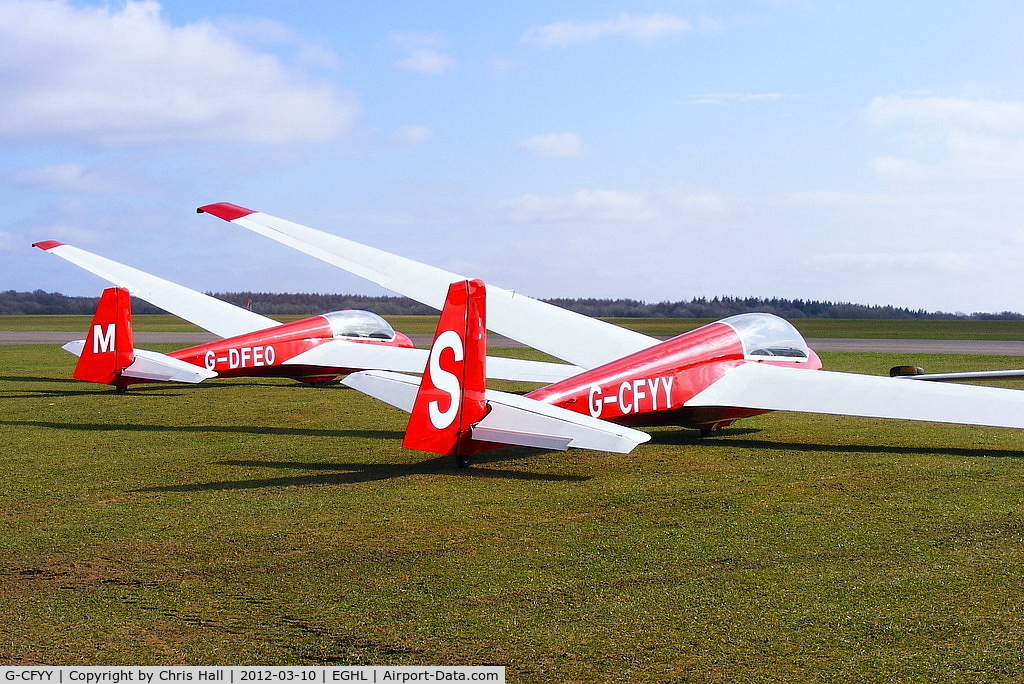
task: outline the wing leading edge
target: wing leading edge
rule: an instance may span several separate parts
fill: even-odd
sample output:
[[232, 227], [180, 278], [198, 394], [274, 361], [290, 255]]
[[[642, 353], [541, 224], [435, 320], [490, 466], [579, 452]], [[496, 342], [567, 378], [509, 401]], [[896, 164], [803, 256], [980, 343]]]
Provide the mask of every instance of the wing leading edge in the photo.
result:
[[[317, 346], [286, 361], [282, 365], [305, 365], [360, 369], [376, 369], [415, 373], [423, 373], [429, 352], [425, 349], [412, 349], [382, 345], [354, 343], [347, 340], [333, 340]], [[488, 378], [540, 383], [553, 383], [581, 373], [583, 369], [576, 366], [545, 362], [488, 356], [486, 368]]]
[[[226, 203], [218, 203], [200, 207], [197, 212], [211, 214], [298, 250], [393, 291], [439, 310], [443, 307], [449, 285], [466, 277], [279, 218]], [[589, 369], [657, 344], [657, 339], [554, 306], [511, 291], [487, 285], [488, 329], [573, 364]]]
[[131, 294], [223, 338], [233, 337], [280, 325], [279, 322], [180, 285], [73, 246], [54, 241], [38, 242], [33, 245], [49, 253], [60, 257], [118, 286], [129, 290]]

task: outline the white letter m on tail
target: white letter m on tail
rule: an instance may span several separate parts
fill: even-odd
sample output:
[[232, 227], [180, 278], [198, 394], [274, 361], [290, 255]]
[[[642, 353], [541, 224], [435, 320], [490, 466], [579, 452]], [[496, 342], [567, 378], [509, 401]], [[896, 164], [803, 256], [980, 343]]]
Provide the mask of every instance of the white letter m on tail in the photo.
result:
[[92, 352], [95, 354], [114, 351], [115, 343], [116, 327], [116, 323], [111, 323], [106, 326], [105, 333], [102, 326], [98, 324], [93, 326], [92, 344]]

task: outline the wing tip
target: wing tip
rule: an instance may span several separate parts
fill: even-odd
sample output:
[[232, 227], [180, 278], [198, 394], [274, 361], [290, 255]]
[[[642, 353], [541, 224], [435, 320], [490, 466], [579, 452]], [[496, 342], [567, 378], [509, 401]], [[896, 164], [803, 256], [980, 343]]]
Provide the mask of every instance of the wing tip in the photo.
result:
[[196, 209], [197, 213], [208, 213], [229, 222], [241, 218], [257, 212], [234, 204], [224, 202], [220, 202], [203, 206]]
[[45, 251], [48, 251], [57, 247], [64, 246], [64, 243], [54, 240], [48, 240], [37, 242], [32, 244], [33, 247], [36, 247]]

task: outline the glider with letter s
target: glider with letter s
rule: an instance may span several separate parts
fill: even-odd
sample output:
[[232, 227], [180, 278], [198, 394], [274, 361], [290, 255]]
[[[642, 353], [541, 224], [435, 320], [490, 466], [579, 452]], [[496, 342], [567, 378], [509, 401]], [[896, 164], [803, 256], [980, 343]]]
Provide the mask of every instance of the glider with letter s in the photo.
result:
[[[413, 342], [374, 313], [360, 310], [336, 311], [284, 324], [215, 298], [70, 245], [49, 241], [33, 245], [67, 260], [117, 285], [104, 291], [89, 329], [88, 339], [69, 342], [64, 349], [80, 357], [73, 377], [114, 386], [120, 393], [134, 383], [170, 381], [196, 383], [214, 377], [287, 377], [307, 383], [324, 383], [357, 370], [369, 368], [421, 373], [427, 358], [427, 350], [413, 348]], [[166, 354], [134, 348], [129, 295], [133, 295], [224, 338]], [[570, 376], [580, 369], [562, 364], [496, 358], [489, 364], [494, 378], [547, 382]]]
[[[977, 386], [910, 382], [897, 378], [827, 371], [792, 324], [774, 315], [753, 313], [734, 316], [663, 341], [468, 278], [260, 212], [223, 202], [198, 209], [304, 252], [393, 291], [443, 311], [424, 378], [370, 370], [349, 375], [344, 383], [412, 413], [405, 445], [455, 456], [460, 466], [468, 465], [473, 452], [508, 444], [556, 448], [581, 447], [626, 453], [650, 436], [633, 428], [661, 425], [693, 427], [709, 435], [741, 418], [776, 410], [1017, 428], [1024, 428], [1024, 391]], [[497, 394], [483, 387], [479, 348], [486, 328], [585, 369], [579, 373], [521, 396]], [[464, 412], [447, 419], [455, 404]], [[463, 349], [454, 348], [455, 336]]]

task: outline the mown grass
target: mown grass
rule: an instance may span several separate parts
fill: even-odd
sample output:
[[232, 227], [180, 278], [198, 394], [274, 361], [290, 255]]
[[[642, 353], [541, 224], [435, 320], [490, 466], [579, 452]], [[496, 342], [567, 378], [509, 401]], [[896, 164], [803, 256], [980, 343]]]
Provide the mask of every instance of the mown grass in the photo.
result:
[[[0, 658], [3, 664], [501, 664], [516, 682], [666, 681], [683, 682], [1016, 681], [1024, 670], [1024, 464], [1020, 431], [774, 413], [741, 422], [718, 438], [701, 440], [691, 431], [663, 429], [629, 455], [509, 449], [484, 455], [466, 472], [443, 459], [400, 449], [404, 415], [345, 388], [312, 389], [284, 381], [214, 381], [204, 385], [139, 388], [124, 396], [69, 379], [73, 358], [49, 346], [0, 348], [0, 498], [4, 529], [0, 544]], [[895, 361], [883, 354], [825, 354], [829, 368], [883, 373]], [[928, 369], [1009, 364], [1011, 359], [928, 357]]]
[[[805, 337], [820, 338], [935, 339], [989, 340], [1024, 340], [1024, 321], [938, 320], [916, 320], [900, 321], [878, 320], [804, 319], [791, 320]], [[90, 316], [27, 316], [0, 316], [0, 330], [84, 331], [88, 328]], [[667, 338], [709, 323], [712, 319], [613, 318], [608, 321], [654, 336]], [[198, 331], [198, 328], [176, 317], [167, 315], [144, 315], [134, 317], [135, 330], [150, 332]], [[388, 316], [388, 320], [396, 329], [409, 334], [433, 334], [436, 324], [436, 316]], [[285, 322], [302, 318], [298, 316], [273, 316], [277, 320]]]

